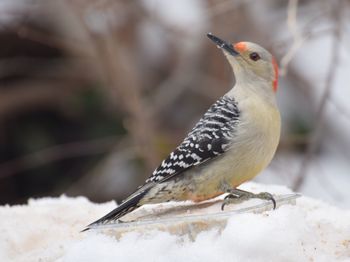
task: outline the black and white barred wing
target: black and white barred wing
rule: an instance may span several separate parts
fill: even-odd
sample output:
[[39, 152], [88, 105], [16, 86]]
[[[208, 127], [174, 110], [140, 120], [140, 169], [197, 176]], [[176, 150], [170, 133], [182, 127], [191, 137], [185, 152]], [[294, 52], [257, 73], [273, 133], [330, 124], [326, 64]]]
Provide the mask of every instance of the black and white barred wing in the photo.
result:
[[234, 100], [226, 96], [224, 96], [214, 103], [195, 126], [184, 140], [162, 163], [153, 173], [151, 177], [147, 179], [146, 184], [150, 182], [162, 182], [171, 178], [195, 166], [199, 165], [208, 160], [216, 157], [220, 155], [230, 148], [231, 142], [235, 132], [235, 127], [239, 121], [239, 110]]

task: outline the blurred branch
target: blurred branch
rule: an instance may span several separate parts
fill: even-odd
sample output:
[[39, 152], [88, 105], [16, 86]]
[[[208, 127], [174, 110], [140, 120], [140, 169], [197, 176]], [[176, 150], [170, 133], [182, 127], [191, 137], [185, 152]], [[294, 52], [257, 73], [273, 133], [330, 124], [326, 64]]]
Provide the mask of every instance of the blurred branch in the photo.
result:
[[297, 146], [306, 146], [309, 144], [310, 140], [310, 139], [309, 135], [301, 134], [291, 134], [293, 135], [289, 135], [285, 138], [280, 141], [279, 145], [279, 149], [281, 149], [286, 148], [286, 149]]
[[[89, 80], [90, 81], [96, 80], [97, 76], [92, 69], [91, 63], [91, 59], [87, 58], [79, 60], [78, 59], [60, 58], [49, 58], [18, 57], [14, 58], [0, 59], [0, 79], [3, 78], [10, 77], [16, 74], [23, 74], [24, 77], [46, 80], [49, 78], [61, 79], [63, 82], [66, 76], [70, 79], [80, 79], [85, 81]], [[87, 71], [93, 71], [89, 74], [82, 74]]]
[[298, 28], [297, 19], [298, 0], [289, 0], [288, 4], [287, 13], [287, 24], [288, 28], [292, 35], [293, 39], [292, 41], [293, 41], [291, 46], [287, 53], [283, 56], [280, 62], [280, 73], [283, 77], [287, 72], [287, 68], [290, 62], [294, 56], [295, 54], [302, 45], [304, 41], [304, 40]]
[[350, 113], [348, 109], [338, 103], [332, 99], [329, 100], [334, 107], [338, 112], [344, 116], [349, 120], [350, 120]]
[[111, 136], [87, 141], [77, 142], [58, 145], [35, 152], [28, 155], [11, 160], [0, 164], [0, 179], [8, 177], [24, 171], [30, 169], [65, 159], [101, 154], [105, 153], [113, 148], [118, 141], [119, 137], [117, 136]]
[[318, 170], [319, 175], [318, 175], [317, 179], [320, 184], [324, 189], [324, 191], [334, 199], [338, 200], [336, 201], [341, 201], [344, 196], [338, 192], [337, 187], [337, 185], [335, 184], [333, 179], [329, 179], [324, 171], [323, 163], [321, 161], [317, 160], [315, 163]]
[[0, 79], [4, 78], [9, 77], [16, 74], [27, 74], [32, 72], [33, 70], [33, 66], [34, 64], [36, 69], [40, 67], [44, 68], [51, 65], [53, 63], [58, 62], [56, 63], [62, 62], [63, 59], [59, 58], [58, 59], [48, 58], [42, 58], [22, 57], [18, 57], [16, 58], [1, 58], [0, 61]]
[[[178, 58], [178, 62], [171, 75], [167, 78], [156, 88], [157, 90], [153, 96], [149, 103], [152, 104], [154, 114], [159, 114], [168, 107], [176, 101], [176, 99], [188, 91], [188, 88], [201, 88], [201, 85], [195, 80], [200, 80], [201, 75], [196, 65], [196, 57], [190, 57], [193, 56], [193, 52], [190, 53], [186, 52], [182, 52]], [[189, 84], [197, 83], [193, 86]]]
[[292, 35], [292, 39], [285, 40], [281, 41], [281, 44], [288, 45], [292, 42], [291, 46], [281, 59], [280, 64], [280, 75], [283, 76], [287, 74], [289, 65], [292, 60], [298, 51], [307, 40], [314, 39], [317, 37], [328, 35], [329, 33], [333, 33], [334, 29], [330, 28], [315, 31], [315, 26], [323, 20], [325, 16], [329, 15], [333, 11], [330, 9], [323, 10], [315, 16], [311, 18], [304, 24], [302, 29], [299, 28], [297, 20], [298, 0], [289, 0], [287, 10], [287, 26]]
[[342, 23], [343, 21], [342, 16], [343, 0], [338, 0], [335, 8], [333, 12], [334, 25], [335, 25], [333, 33], [333, 40], [331, 52], [331, 60], [329, 66], [329, 68], [325, 82], [325, 88], [323, 93], [321, 99], [318, 109], [316, 113], [316, 117], [315, 126], [311, 135], [310, 142], [307, 148], [306, 153], [301, 164], [300, 169], [296, 177], [293, 187], [294, 190], [299, 190], [301, 186], [306, 179], [308, 170], [313, 156], [319, 144], [318, 142], [322, 133], [322, 129], [324, 122], [324, 113], [326, 109], [327, 103], [331, 97], [331, 93], [336, 74], [337, 67], [339, 66], [339, 54], [340, 50], [339, 45], [341, 44], [342, 36]]
[[[41, 107], [42, 106], [47, 106], [51, 107], [60, 103], [77, 90], [83, 88], [92, 81], [95, 75], [93, 73], [87, 74], [83, 73], [87, 71], [91, 71], [87, 63], [70, 63], [66, 63], [50, 69], [41, 69], [40, 72], [31, 72], [31, 75], [34, 79], [24, 81], [20, 81], [6, 85], [2, 83], [0, 91], [0, 120], [4, 118], [4, 116], [19, 112], [24, 109]], [[11, 63], [14, 69], [22, 59], [18, 60], [18, 61], [14, 59]], [[32, 60], [25, 60], [29, 62]]]
[[[82, 7], [75, 1], [70, 1], [69, 6], [77, 19], [86, 37], [86, 41], [95, 56], [97, 66], [103, 74], [106, 85], [110, 92], [114, 100], [118, 100], [118, 105], [128, 114], [129, 120], [125, 121], [126, 127], [131, 135], [140, 155], [145, 161], [146, 168], [149, 172], [155, 167], [159, 160], [155, 148], [155, 138], [156, 134], [152, 117], [151, 108], [146, 105], [141, 92], [141, 81], [137, 72], [137, 67], [134, 63], [133, 52], [123, 46], [123, 39], [119, 38], [116, 25], [108, 24], [108, 33], [99, 32], [95, 34], [88, 26], [84, 18], [84, 7]], [[127, 26], [127, 32], [131, 35], [123, 37], [133, 37], [133, 20]], [[126, 5], [130, 4], [134, 7], [133, 12], [137, 8], [136, 4], [129, 1]]]
[[62, 50], [68, 50], [74, 54], [77, 55], [83, 56], [87, 56], [89, 53], [87, 48], [85, 48], [84, 44], [75, 39], [74, 41], [70, 41], [65, 37], [59, 37], [52, 35], [48, 35], [48, 34], [22, 25], [17, 29], [17, 33], [19, 37], [31, 40], [38, 43], [51, 47], [56, 48]]
[[206, 16], [211, 17], [213, 17], [221, 15], [225, 13], [231, 12], [239, 7], [244, 4], [247, 4], [252, 1], [248, 0], [241, 0], [237, 1], [227, 0], [217, 3], [213, 4], [208, 8]]
[[60, 98], [64, 99], [65, 95], [61, 95], [63, 94], [70, 95], [75, 86], [76, 85], [72, 84], [65, 83], [65, 88], [62, 88], [62, 83], [50, 83], [50, 85], [42, 81], [33, 81], [30, 83], [22, 84], [15, 87], [15, 91], [12, 89], [5, 89], [0, 91], [0, 119], [3, 119], [5, 116], [19, 112], [24, 109], [32, 108], [36, 108], [44, 105], [47, 106], [57, 105], [61, 100]]
[[[113, 148], [113, 150], [107, 156], [90, 170], [82, 175], [81, 177], [67, 188], [64, 189], [67, 194], [82, 195], [98, 200], [104, 201], [112, 199], [119, 199], [125, 197], [125, 195], [121, 196], [123, 193], [129, 194], [131, 190], [136, 189], [132, 182], [128, 183], [123, 179], [118, 179], [117, 176], [122, 176], [126, 177], [126, 172], [130, 180], [132, 172], [131, 170], [125, 170], [124, 163], [130, 164], [130, 162], [138, 158], [137, 157], [136, 147], [125, 147], [125, 143], [121, 142]], [[143, 182], [141, 178], [136, 184]], [[124, 183], [120, 183], [124, 181]]]

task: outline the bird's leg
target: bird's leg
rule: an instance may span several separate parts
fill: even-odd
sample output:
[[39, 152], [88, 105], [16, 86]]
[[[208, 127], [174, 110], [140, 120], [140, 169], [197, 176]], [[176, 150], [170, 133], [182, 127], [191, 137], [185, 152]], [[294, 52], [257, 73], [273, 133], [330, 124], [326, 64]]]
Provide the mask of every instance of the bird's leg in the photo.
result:
[[262, 192], [257, 194], [242, 190], [236, 188], [232, 189], [226, 190], [227, 193], [229, 193], [224, 199], [220, 210], [224, 210], [224, 207], [229, 204], [237, 204], [250, 199], [255, 198], [272, 201], [274, 210], [276, 207], [276, 201], [272, 195], [273, 194], [271, 194], [267, 192]]

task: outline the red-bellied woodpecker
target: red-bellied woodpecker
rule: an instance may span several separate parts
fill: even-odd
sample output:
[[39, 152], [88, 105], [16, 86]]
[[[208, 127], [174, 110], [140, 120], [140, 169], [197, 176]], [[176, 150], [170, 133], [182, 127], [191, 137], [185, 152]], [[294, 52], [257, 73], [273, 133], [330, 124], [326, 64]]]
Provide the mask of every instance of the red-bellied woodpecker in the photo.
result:
[[273, 201], [274, 208], [276, 204], [272, 195], [266, 192], [255, 194], [237, 189], [240, 184], [254, 177], [268, 165], [274, 156], [280, 137], [280, 114], [276, 103], [275, 94], [277, 90], [278, 70], [277, 65], [272, 55], [263, 48], [256, 44], [248, 42], [241, 42], [234, 44], [229, 44], [210, 33], [206, 35], [222, 50], [232, 67], [235, 75], [236, 83], [232, 89], [212, 105], [182, 142], [161, 164], [145, 182], [143, 186], [140, 187], [120, 204], [117, 208], [87, 227], [87, 229], [103, 224], [107, 224], [118, 220], [128, 213], [145, 204], [175, 201], [191, 200], [197, 202], [209, 199], [224, 193], [229, 193], [224, 200], [222, 207], [226, 204], [252, 198], [259, 198]]

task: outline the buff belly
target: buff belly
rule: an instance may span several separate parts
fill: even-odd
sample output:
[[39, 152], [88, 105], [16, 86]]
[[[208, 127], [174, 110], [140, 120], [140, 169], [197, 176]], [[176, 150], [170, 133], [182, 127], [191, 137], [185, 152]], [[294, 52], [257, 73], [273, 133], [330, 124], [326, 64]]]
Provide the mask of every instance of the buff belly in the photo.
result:
[[244, 116], [245, 118], [238, 130], [241, 130], [237, 134], [237, 140], [233, 143], [232, 148], [222, 156], [191, 170], [186, 176], [190, 179], [188, 197], [195, 201], [201, 201], [223, 193], [223, 185], [227, 185], [233, 188], [237, 187], [244, 182], [253, 178], [266, 168], [271, 161], [276, 151], [280, 137], [280, 115], [278, 110], [274, 107], [266, 106], [265, 108], [259, 107], [259, 110], [254, 110], [254, 107], [250, 106], [250, 111]]

